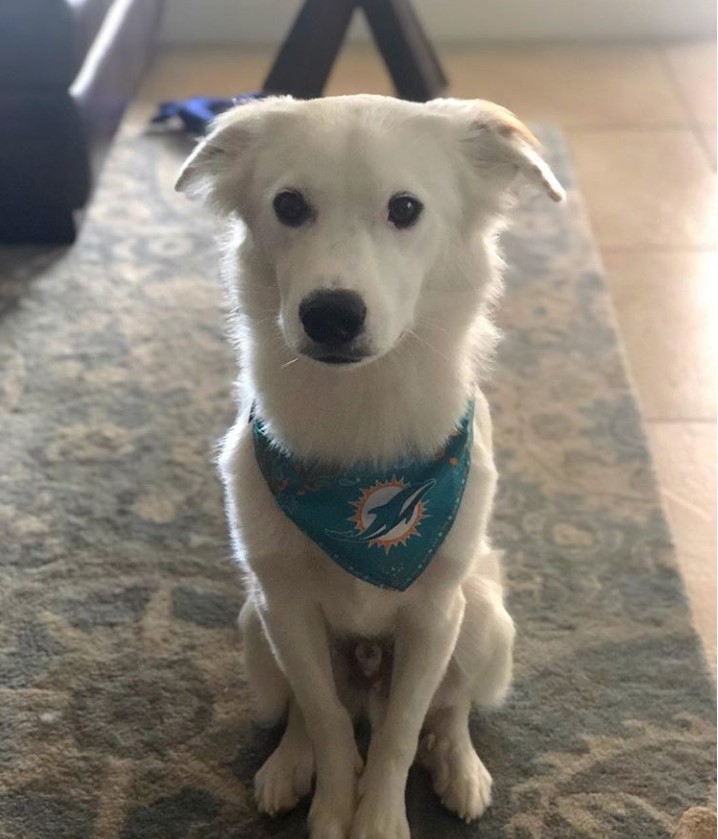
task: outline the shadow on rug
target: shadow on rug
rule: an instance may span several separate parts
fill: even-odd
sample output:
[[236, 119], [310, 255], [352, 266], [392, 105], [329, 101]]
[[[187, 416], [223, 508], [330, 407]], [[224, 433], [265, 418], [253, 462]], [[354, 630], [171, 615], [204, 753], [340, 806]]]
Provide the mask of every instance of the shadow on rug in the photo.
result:
[[[212, 228], [202, 213], [170, 190], [182, 152], [157, 137], [127, 136], [118, 143], [80, 242], [70, 252], [0, 251], [0, 426], [0, 521], [2, 565], [0, 836], [28, 839], [175, 839], [301, 837], [307, 806], [277, 820], [257, 816], [252, 799], [252, 778], [278, 736], [252, 727], [234, 620], [243, 595], [227, 542], [220, 490], [212, 463], [214, 443], [232, 419], [232, 359], [224, 338]], [[494, 805], [478, 825], [466, 826], [440, 808], [424, 773], [414, 770], [407, 798], [413, 836], [529, 839], [571, 837], [667, 838], [686, 807], [708, 803], [714, 784], [714, 705], [701, 649], [691, 625], [634, 400], [630, 393], [593, 247], [572, 185], [564, 142], [553, 130], [542, 131], [550, 159], [571, 194], [567, 210], [527, 196], [505, 243], [509, 267], [501, 322], [507, 333], [489, 394], [495, 418], [501, 487], [493, 533], [506, 558], [511, 611], [519, 626], [515, 688], [504, 710], [475, 720], [475, 742], [495, 781]]]

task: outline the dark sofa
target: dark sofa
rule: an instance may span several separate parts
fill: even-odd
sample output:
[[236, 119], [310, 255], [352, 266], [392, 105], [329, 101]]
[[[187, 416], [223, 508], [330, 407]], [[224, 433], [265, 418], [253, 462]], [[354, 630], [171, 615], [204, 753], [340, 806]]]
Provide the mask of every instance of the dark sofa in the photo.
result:
[[75, 239], [80, 211], [86, 206], [110, 143], [127, 104], [151, 58], [163, 0], [1, 0], [0, 5], [0, 243], [68, 243]]

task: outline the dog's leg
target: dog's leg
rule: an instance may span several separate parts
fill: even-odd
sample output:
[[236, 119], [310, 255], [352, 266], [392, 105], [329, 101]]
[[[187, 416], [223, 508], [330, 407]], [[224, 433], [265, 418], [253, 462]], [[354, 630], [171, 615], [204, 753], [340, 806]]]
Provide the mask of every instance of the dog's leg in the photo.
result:
[[514, 624], [503, 603], [503, 590], [499, 581], [497, 553], [490, 548], [484, 556], [484, 568], [490, 570], [490, 578], [477, 573], [463, 582], [462, 589], [467, 603], [460, 634], [445, 678], [431, 707], [444, 707], [455, 704], [462, 704], [467, 697], [471, 704], [486, 708], [495, 708], [502, 704], [511, 684], [515, 631]]
[[443, 598], [435, 597], [431, 602], [406, 608], [400, 614], [395, 636], [394, 663], [390, 695], [383, 722], [373, 734], [365, 771], [360, 784], [360, 801], [352, 828], [351, 839], [408, 839], [410, 834], [405, 809], [405, 789], [408, 772], [416, 753], [419, 735], [429, 706], [443, 676], [456, 643], [465, 607], [465, 598], [460, 589]]
[[255, 796], [259, 810], [271, 814], [293, 808], [301, 798], [309, 794], [314, 773], [314, 752], [299, 708], [293, 698], [289, 704], [287, 727], [280, 743], [255, 776]]
[[239, 626], [242, 634], [243, 646], [243, 660], [244, 670], [255, 703], [255, 717], [261, 725], [274, 725], [280, 721], [287, 707], [291, 692], [286, 678], [279, 666], [270, 646], [253, 600], [250, 595], [243, 605], [239, 617]]
[[476, 753], [470, 738], [468, 723], [470, 704], [468, 698], [463, 702], [444, 708], [433, 709], [428, 714], [419, 753], [420, 761], [430, 772], [434, 789], [444, 805], [468, 823], [481, 815], [490, 804], [492, 780], [488, 771]]
[[273, 724], [279, 721], [288, 703], [289, 707], [286, 729], [279, 745], [255, 776], [255, 796], [259, 810], [271, 814], [294, 807], [300, 799], [309, 793], [314, 772], [314, 754], [301, 713], [295, 701], [291, 699], [289, 685], [271, 650], [251, 595], [242, 607], [239, 622], [243, 637], [244, 669], [256, 703], [256, 715], [260, 724]]
[[310, 839], [345, 839], [350, 828], [355, 806], [356, 778], [363, 765], [355, 744], [352, 720], [338, 697], [332, 666], [328, 636], [323, 616], [317, 605], [296, 604], [296, 593], [286, 592], [271, 592], [264, 588], [267, 607], [260, 614], [273, 648], [288, 679], [304, 720], [314, 751], [317, 781], [315, 793], [309, 814]]
[[476, 577], [465, 581], [463, 589], [467, 602], [460, 634], [449, 666], [428, 713], [419, 750], [420, 761], [431, 773], [434, 788], [446, 807], [467, 821], [478, 818], [490, 804], [491, 777], [476, 753], [470, 739], [468, 723], [471, 704], [494, 708], [503, 700], [511, 680], [514, 625], [503, 606], [500, 586], [494, 581]]

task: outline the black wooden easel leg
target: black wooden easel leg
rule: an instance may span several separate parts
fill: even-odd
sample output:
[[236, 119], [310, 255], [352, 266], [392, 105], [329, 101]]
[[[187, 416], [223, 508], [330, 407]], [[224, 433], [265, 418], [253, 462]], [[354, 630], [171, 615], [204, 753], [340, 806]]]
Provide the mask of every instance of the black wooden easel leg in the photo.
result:
[[290, 94], [299, 98], [312, 98], [321, 96], [335, 60], [344, 39], [355, 7], [363, 8], [378, 47], [387, 65], [398, 95], [402, 98], [415, 101], [423, 101], [443, 95], [447, 82], [434, 52], [416, 16], [409, 0], [305, 0], [297, 17], [275, 60], [263, 87], [263, 92]]
[[263, 86], [263, 92], [274, 94], [284, 93], [300, 98], [313, 98], [321, 96], [339, 50], [344, 40], [357, 0], [306, 0], [278, 54]]
[[446, 88], [447, 82], [434, 51], [419, 22], [409, 0], [358, 0], [365, 12], [369, 25], [392, 78], [399, 98], [415, 101], [424, 101], [441, 96]]

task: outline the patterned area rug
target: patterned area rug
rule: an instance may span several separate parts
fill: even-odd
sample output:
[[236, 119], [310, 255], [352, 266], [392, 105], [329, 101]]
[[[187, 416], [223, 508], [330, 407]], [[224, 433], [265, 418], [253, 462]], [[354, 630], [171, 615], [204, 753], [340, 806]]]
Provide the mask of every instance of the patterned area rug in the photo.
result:
[[[183, 141], [126, 133], [117, 145], [79, 243], [68, 252], [10, 251], [0, 252], [0, 427], [0, 550], [2, 557], [2, 627], [0, 635], [0, 836], [27, 839], [233, 839], [302, 836], [307, 806], [273, 820], [255, 813], [252, 777], [279, 736], [252, 726], [234, 619], [243, 595], [230, 555], [220, 492], [212, 461], [214, 443], [231, 421], [233, 360], [225, 343], [212, 223], [198, 209], [171, 191], [172, 176], [187, 148]], [[501, 321], [506, 333], [490, 392], [502, 480], [493, 536], [505, 552], [511, 609], [519, 628], [515, 688], [504, 710], [475, 718], [475, 742], [495, 781], [494, 805], [477, 827], [464, 825], [441, 808], [422, 770], [413, 771], [407, 801], [416, 839], [610, 837], [653, 839], [670, 836], [683, 809], [709, 801], [715, 778], [713, 689], [690, 621], [633, 396], [629, 390], [602, 279], [559, 134], [541, 131], [553, 164], [571, 193], [567, 209], [527, 195], [505, 244], [510, 269]]]

